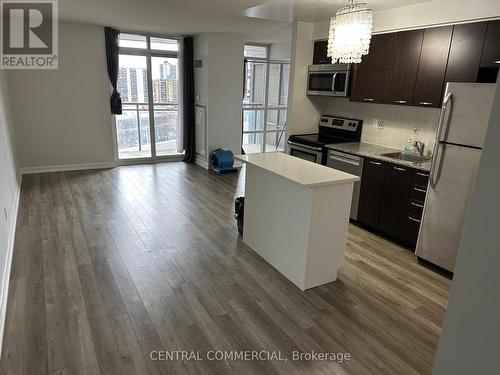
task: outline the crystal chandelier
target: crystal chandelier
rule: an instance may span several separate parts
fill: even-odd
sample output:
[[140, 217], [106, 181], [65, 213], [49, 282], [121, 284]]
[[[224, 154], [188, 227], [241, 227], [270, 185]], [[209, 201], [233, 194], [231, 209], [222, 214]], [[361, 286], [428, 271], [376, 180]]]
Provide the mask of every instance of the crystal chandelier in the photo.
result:
[[372, 30], [372, 10], [368, 8], [366, 3], [356, 3], [352, 0], [348, 0], [348, 4], [338, 9], [335, 17], [331, 18], [329, 34], [327, 55], [332, 58], [332, 63], [360, 63], [362, 55], [368, 54]]

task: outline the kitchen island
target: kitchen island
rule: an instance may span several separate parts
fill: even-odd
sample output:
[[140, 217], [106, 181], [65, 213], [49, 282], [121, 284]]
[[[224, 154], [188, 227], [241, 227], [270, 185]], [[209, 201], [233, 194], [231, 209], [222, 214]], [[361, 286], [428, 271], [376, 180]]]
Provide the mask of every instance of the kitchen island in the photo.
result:
[[243, 242], [302, 290], [307, 289], [336, 280], [338, 269], [343, 266], [353, 186], [359, 177], [304, 160], [282, 153], [273, 153], [242, 155], [234, 157], [246, 164], [244, 225]]

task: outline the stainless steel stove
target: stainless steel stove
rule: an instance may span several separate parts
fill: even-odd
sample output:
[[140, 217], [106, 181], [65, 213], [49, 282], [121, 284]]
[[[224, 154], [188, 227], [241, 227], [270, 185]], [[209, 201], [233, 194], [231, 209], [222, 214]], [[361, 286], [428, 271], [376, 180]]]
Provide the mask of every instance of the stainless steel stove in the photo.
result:
[[324, 115], [319, 119], [318, 133], [308, 134], [302, 134], [292, 135], [288, 137], [289, 154], [315, 163], [326, 165], [327, 153], [326, 144], [353, 142], [359, 142], [361, 138], [362, 126], [362, 120], [360, 120]]

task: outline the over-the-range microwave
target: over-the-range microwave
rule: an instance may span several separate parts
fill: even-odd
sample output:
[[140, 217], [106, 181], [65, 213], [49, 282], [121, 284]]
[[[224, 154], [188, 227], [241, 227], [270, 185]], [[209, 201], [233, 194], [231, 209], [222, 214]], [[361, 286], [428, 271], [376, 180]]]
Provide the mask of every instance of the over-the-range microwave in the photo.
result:
[[351, 69], [350, 64], [323, 64], [321, 65], [310, 65], [308, 69], [308, 86], [307, 95], [314, 95], [329, 96], [340, 97], [347, 97], [349, 94], [350, 72]]

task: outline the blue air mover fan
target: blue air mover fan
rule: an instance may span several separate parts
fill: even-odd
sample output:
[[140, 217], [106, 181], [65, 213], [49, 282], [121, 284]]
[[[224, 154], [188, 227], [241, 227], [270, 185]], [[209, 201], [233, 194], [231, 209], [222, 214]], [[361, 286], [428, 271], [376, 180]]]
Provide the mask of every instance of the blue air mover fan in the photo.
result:
[[234, 161], [233, 153], [229, 150], [220, 148], [211, 152], [210, 156], [209, 161], [210, 166], [213, 171], [218, 174], [222, 174], [233, 173], [237, 171], [237, 169], [233, 167]]

